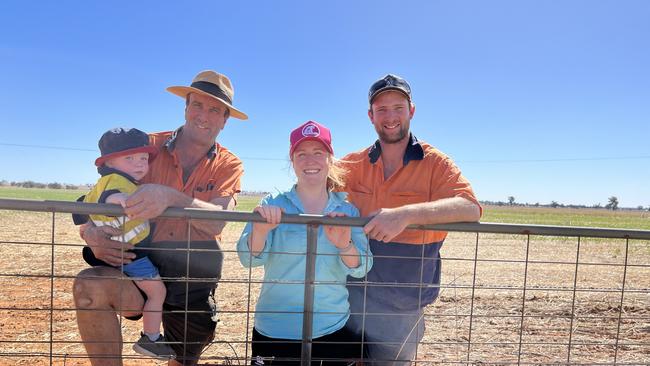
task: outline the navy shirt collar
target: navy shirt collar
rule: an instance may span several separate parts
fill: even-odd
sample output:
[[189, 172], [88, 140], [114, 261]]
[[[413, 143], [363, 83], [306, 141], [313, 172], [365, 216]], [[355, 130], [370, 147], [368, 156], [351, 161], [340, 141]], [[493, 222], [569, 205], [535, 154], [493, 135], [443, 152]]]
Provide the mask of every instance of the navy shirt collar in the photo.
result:
[[130, 175], [126, 173], [116, 169], [105, 166], [107, 165], [103, 165], [97, 168], [98, 172], [102, 177], [108, 175], [113, 174], [117, 174], [124, 177], [125, 178], [134, 184], [138, 184], [138, 181]]
[[[409, 133], [409, 142], [406, 148], [403, 159], [403, 165], [405, 166], [412, 160], [422, 160], [424, 157], [424, 150], [419, 142], [415, 136], [411, 133]], [[381, 155], [381, 147], [379, 139], [369, 148], [368, 154], [371, 164], [375, 164]]]
[[[183, 127], [182, 126], [177, 129], [173, 131], [171, 135], [163, 145], [165, 149], [167, 149], [170, 153], [174, 150], [177, 138]], [[208, 159], [213, 160], [216, 156], [217, 151], [216, 148], [216, 143], [211, 146], [206, 155]]]

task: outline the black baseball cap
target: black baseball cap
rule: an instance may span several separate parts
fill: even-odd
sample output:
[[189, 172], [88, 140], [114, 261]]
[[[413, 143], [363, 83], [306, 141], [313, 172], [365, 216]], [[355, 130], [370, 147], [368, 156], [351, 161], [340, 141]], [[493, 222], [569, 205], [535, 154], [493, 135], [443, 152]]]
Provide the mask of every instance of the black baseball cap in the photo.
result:
[[104, 133], [100, 139], [98, 145], [101, 153], [100, 157], [96, 159], [95, 163], [98, 167], [103, 165], [109, 159], [121, 156], [143, 152], [149, 154], [149, 159], [153, 160], [157, 154], [158, 150], [156, 147], [149, 144], [149, 138], [147, 134], [135, 128], [114, 128]]
[[409, 101], [411, 101], [411, 90], [410, 86], [406, 80], [396, 75], [392, 74], [387, 74], [387, 75], [378, 80], [374, 82], [370, 88], [368, 95], [369, 100], [369, 104], [372, 104], [373, 100], [380, 94], [386, 91], [394, 90], [402, 93], [406, 96]]

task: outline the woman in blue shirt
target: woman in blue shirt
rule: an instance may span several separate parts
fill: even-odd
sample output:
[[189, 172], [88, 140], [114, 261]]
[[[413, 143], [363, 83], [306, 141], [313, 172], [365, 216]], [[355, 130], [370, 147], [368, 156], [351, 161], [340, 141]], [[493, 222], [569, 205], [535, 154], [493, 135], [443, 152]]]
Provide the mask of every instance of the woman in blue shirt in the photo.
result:
[[[240, 261], [245, 267], [264, 266], [264, 280], [257, 304], [252, 340], [252, 365], [299, 365], [301, 349], [306, 251], [306, 226], [298, 224], [279, 224], [282, 213], [291, 214], [315, 214], [333, 216], [359, 216], [358, 209], [345, 200], [346, 193], [332, 191], [341, 186], [343, 170], [334, 161], [330, 130], [317, 122], [309, 121], [292, 131], [290, 138], [290, 155], [297, 182], [290, 191], [265, 197], [254, 210], [266, 219], [266, 223], [248, 223], [239, 239], [237, 247]], [[359, 339], [344, 328], [350, 314], [346, 281], [348, 275], [361, 278], [371, 269], [372, 261], [367, 239], [361, 228], [341, 226], [322, 226], [318, 232], [314, 304], [312, 360], [330, 359], [323, 365], [342, 365], [355, 364], [350, 360], [362, 358], [362, 351]]]

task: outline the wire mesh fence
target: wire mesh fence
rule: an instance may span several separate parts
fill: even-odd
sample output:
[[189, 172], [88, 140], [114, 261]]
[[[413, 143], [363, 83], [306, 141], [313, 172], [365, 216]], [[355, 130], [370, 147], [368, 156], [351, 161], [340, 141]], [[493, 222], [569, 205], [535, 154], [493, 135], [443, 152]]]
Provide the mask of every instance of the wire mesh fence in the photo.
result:
[[[439, 298], [424, 311], [425, 334], [417, 349], [416, 363], [420, 365], [491, 364], [535, 365], [546, 364], [587, 365], [629, 365], [650, 364], [650, 231], [520, 225], [464, 223], [421, 227], [451, 232], [442, 248], [442, 278]], [[68, 212], [118, 214], [122, 211], [114, 206], [66, 202], [10, 200], [0, 198], [0, 365], [86, 365], [91, 364], [76, 326], [76, 308], [72, 296], [73, 282], [79, 271], [87, 267], [81, 256], [82, 242]], [[221, 278], [164, 278], [168, 282], [187, 283], [217, 280], [218, 323], [214, 339], [201, 355], [200, 365], [250, 365], [251, 335], [257, 297], [264, 281], [262, 268], [243, 268], [239, 262], [235, 244], [246, 222], [261, 220], [257, 215], [238, 212], [212, 212], [194, 209], [168, 209], [164, 215], [185, 220], [208, 219], [226, 220], [231, 223], [222, 234], [220, 251], [225, 258]], [[131, 352], [131, 345], [137, 340], [141, 323], [120, 319], [124, 345], [121, 358], [126, 365], [165, 364]], [[315, 228], [321, 224], [362, 226], [366, 219], [287, 215], [282, 222], [306, 225]], [[318, 360], [310, 356], [309, 342], [303, 342], [303, 364]], [[307, 289], [319, 286], [312, 276], [303, 282]], [[422, 288], [430, 285], [419, 283], [402, 284]], [[188, 249], [200, 255], [210, 249]], [[386, 286], [365, 281], [360, 286]], [[309, 331], [309, 313], [302, 328]], [[103, 355], [107, 360], [116, 355]]]

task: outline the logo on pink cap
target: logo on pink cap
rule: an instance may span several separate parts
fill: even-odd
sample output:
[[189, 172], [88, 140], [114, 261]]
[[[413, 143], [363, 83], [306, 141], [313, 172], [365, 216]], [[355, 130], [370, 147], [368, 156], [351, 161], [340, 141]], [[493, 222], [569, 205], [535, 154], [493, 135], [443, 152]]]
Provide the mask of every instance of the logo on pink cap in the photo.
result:
[[317, 141], [321, 142], [330, 153], [334, 153], [331, 144], [331, 132], [327, 127], [314, 121], [308, 121], [303, 124], [292, 131], [290, 135], [290, 155], [293, 155], [293, 153], [296, 148], [301, 142], [309, 140]]
[[312, 123], [307, 123], [302, 129], [302, 135], [305, 137], [316, 137], [320, 135], [320, 129], [316, 125]]

